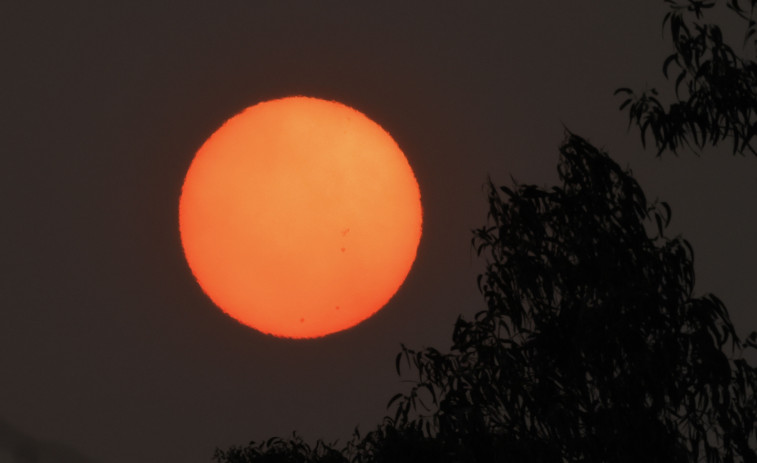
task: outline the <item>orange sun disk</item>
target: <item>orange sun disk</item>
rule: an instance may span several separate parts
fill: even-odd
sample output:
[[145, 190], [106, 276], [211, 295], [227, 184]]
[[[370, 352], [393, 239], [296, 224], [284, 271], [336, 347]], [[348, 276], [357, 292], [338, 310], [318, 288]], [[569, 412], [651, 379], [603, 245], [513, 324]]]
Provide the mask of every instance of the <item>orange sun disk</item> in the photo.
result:
[[352, 327], [379, 311], [402, 285], [414, 261], [421, 234], [422, 216], [419, 187], [405, 156], [389, 134], [363, 114], [340, 103], [305, 97], [290, 97], [256, 104], [230, 119], [203, 144], [191, 164], [183, 185], [179, 207], [180, 234], [186, 258], [197, 281], [213, 302], [233, 318], [264, 333], [291, 338], [319, 337]]

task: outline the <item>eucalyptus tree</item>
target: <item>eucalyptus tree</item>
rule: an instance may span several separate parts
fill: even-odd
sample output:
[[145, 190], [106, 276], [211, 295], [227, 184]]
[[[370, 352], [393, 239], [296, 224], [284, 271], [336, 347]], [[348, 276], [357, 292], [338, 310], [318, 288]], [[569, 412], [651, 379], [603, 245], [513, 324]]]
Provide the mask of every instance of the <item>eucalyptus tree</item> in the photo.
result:
[[724, 304], [714, 295], [694, 296], [693, 250], [686, 240], [666, 234], [671, 212], [667, 203], [648, 201], [638, 183], [605, 154], [577, 135], [570, 134], [560, 149], [559, 174], [562, 184], [549, 189], [526, 185], [510, 187], [488, 184], [489, 222], [474, 232], [473, 245], [488, 266], [477, 282], [487, 305], [471, 319], [459, 318], [454, 328], [451, 349], [445, 353], [433, 348], [414, 350], [404, 348], [396, 360], [418, 376], [411, 391], [394, 396], [395, 423], [423, 431], [441, 443], [452, 461], [757, 462], [757, 369], [744, 359], [745, 351], [757, 348], [757, 332], [739, 340]]
[[[626, 96], [619, 109], [628, 111], [629, 125], [636, 125], [640, 130], [642, 143], [646, 145], [647, 135], [651, 134], [659, 156], [666, 150], [676, 153], [688, 147], [696, 152], [707, 146], [730, 140], [733, 154], [747, 152], [756, 155], [755, 138], [757, 134], [757, 64], [754, 60], [757, 49], [757, 23], [753, 17], [757, 0], [664, 0], [670, 9], [663, 19], [663, 30], [673, 47], [673, 51], [663, 62], [662, 71], [666, 79], [675, 79], [666, 99], [654, 88], [636, 91], [626, 87], [617, 89], [615, 93]], [[723, 28], [718, 24], [705, 22], [708, 13], [716, 7], [726, 8], [732, 12], [731, 18], [743, 31], [742, 44], [732, 47], [724, 37]]]

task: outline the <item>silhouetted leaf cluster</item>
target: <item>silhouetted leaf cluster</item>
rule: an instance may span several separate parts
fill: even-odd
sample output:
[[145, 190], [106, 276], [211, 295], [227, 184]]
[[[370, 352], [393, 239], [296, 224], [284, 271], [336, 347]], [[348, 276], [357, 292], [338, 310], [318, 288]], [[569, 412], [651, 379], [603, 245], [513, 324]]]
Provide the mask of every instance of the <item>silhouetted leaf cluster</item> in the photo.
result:
[[215, 449], [214, 460], [227, 463], [246, 463], [250, 462], [261, 463], [348, 463], [348, 459], [342, 455], [341, 450], [336, 449], [334, 444], [328, 444], [319, 439], [313, 447], [306, 443], [296, 432], [289, 440], [275, 437], [259, 443], [253, 442], [244, 447], [234, 446], [227, 450]]
[[[646, 134], [652, 133], [659, 155], [666, 149], [676, 153], [686, 146], [697, 151], [708, 144], [715, 145], [730, 137], [734, 154], [748, 151], [757, 155], [753, 144], [757, 129], [757, 65], [753, 60], [740, 57], [723, 39], [722, 29], [718, 25], [702, 23], [704, 11], [713, 8], [717, 2], [690, 0], [682, 1], [664, 0], [671, 7], [663, 21], [663, 29], [667, 28], [675, 51], [664, 62], [662, 68], [665, 78], [671, 78], [675, 75], [675, 101], [667, 105], [660, 101], [658, 92], [655, 88], [637, 94], [629, 88], [620, 88], [614, 93], [627, 95], [619, 109], [628, 109], [629, 123], [640, 127], [642, 143], [646, 146]], [[753, 13], [757, 0], [728, 0], [725, 5], [747, 23], [743, 46], [752, 39], [752, 45], [757, 45], [754, 39], [757, 26], [753, 18]]]
[[365, 435], [361, 435], [356, 428], [353, 438], [343, 447], [339, 448], [333, 443], [329, 444], [319, 439], [313, 446], [307, 444], [299, 435], [295, 434], [289, 439], [273, 438], [263, 442], [251, 442], [246, 446], [235, 446], [225, 451], [217, 448], [213, 460], [225, 463], [396, 463], [438, 462], [442, 463], [451, 462], [438, 439], [424, 435], [417, 426], [407, 424], [399, 426], [387, 416], [382, 423]]

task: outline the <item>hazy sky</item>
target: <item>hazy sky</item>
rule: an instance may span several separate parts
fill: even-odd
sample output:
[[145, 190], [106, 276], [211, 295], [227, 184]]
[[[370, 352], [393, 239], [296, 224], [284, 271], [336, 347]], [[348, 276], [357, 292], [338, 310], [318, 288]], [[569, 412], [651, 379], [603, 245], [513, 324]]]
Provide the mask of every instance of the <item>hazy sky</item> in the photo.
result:
[[[214, 448], [298, 432], [308, 438], [347, 439], [356, 425], [367, 431], [382, 418], [388, 398], [405, 387], [393, 370], [399, 345], [448, 347], [454, 318], [484, 308], [474, 280], [482, 264], [470, 250], [471, 229], [484, 224], [486, 208], [482, 185], [489, 174], [497, 182], [552, 184], [564, 125], [608, 151], [622, 166], [630, 166], [650, 199], [661, 198], [673, 207], [672, 229], [690, 240], [695, 250], [698, 293], [713, 292], [725, 302], [741, 335], [757, 328], [754, 293], [757, 225], [753, 204], [757, 194], [757, 160], [710, 151], [700, 158], [691, 156], [655, 158], [653, 151], [642, 151], [636, 131], [629, 133], [612, 91], [620, 86], [660, 85], [662, 59], [670, 52], [660, 33], [663, 3], [657, 0], [614, 2], [391, 2], [193, 1], [177, 2], [5, 2], [0, 8], [0, 136], [3, 144], [0, 195], [3, 210], [0, 345], [0, 457], [23, 445], [49, 459], [58, 451], [71, 461], [110, 463], [174, 461], [209, 462]], [[404, 286], [383, 311], [354, 329], [318, 340], [288, 341], [262, 335], [224, 316], [200, 291], [183, 259], [177, 225], [177, 205], [183, 177], [198, 146], [227, 118], [258, 101], [298, 94], [337, 100], [362, 111], [389, 131], [405, 152], [418, 177], [424, 209], [424, 232], [415, 264]]]

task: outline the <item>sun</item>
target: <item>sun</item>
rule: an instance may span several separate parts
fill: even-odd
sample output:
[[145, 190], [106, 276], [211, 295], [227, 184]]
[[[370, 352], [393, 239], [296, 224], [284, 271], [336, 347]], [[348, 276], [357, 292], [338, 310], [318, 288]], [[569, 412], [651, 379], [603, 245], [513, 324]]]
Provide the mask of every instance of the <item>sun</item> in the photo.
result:
[[262, 332], [280, 337], [297, 338], [320, 337], [353, 327], [381, 309], [402, 285], [415, 259], [422, 231], [422, 211], [419, 187], [409, 163], [393, 138], [381, 127], [360, 112], [337, 102], [298, 96], [257, 103], [226, 121], [198, 150], [186, 174], [179, 202], [179, 230], [187, 263], [203, 291], [222, 310], [240, 322]]

